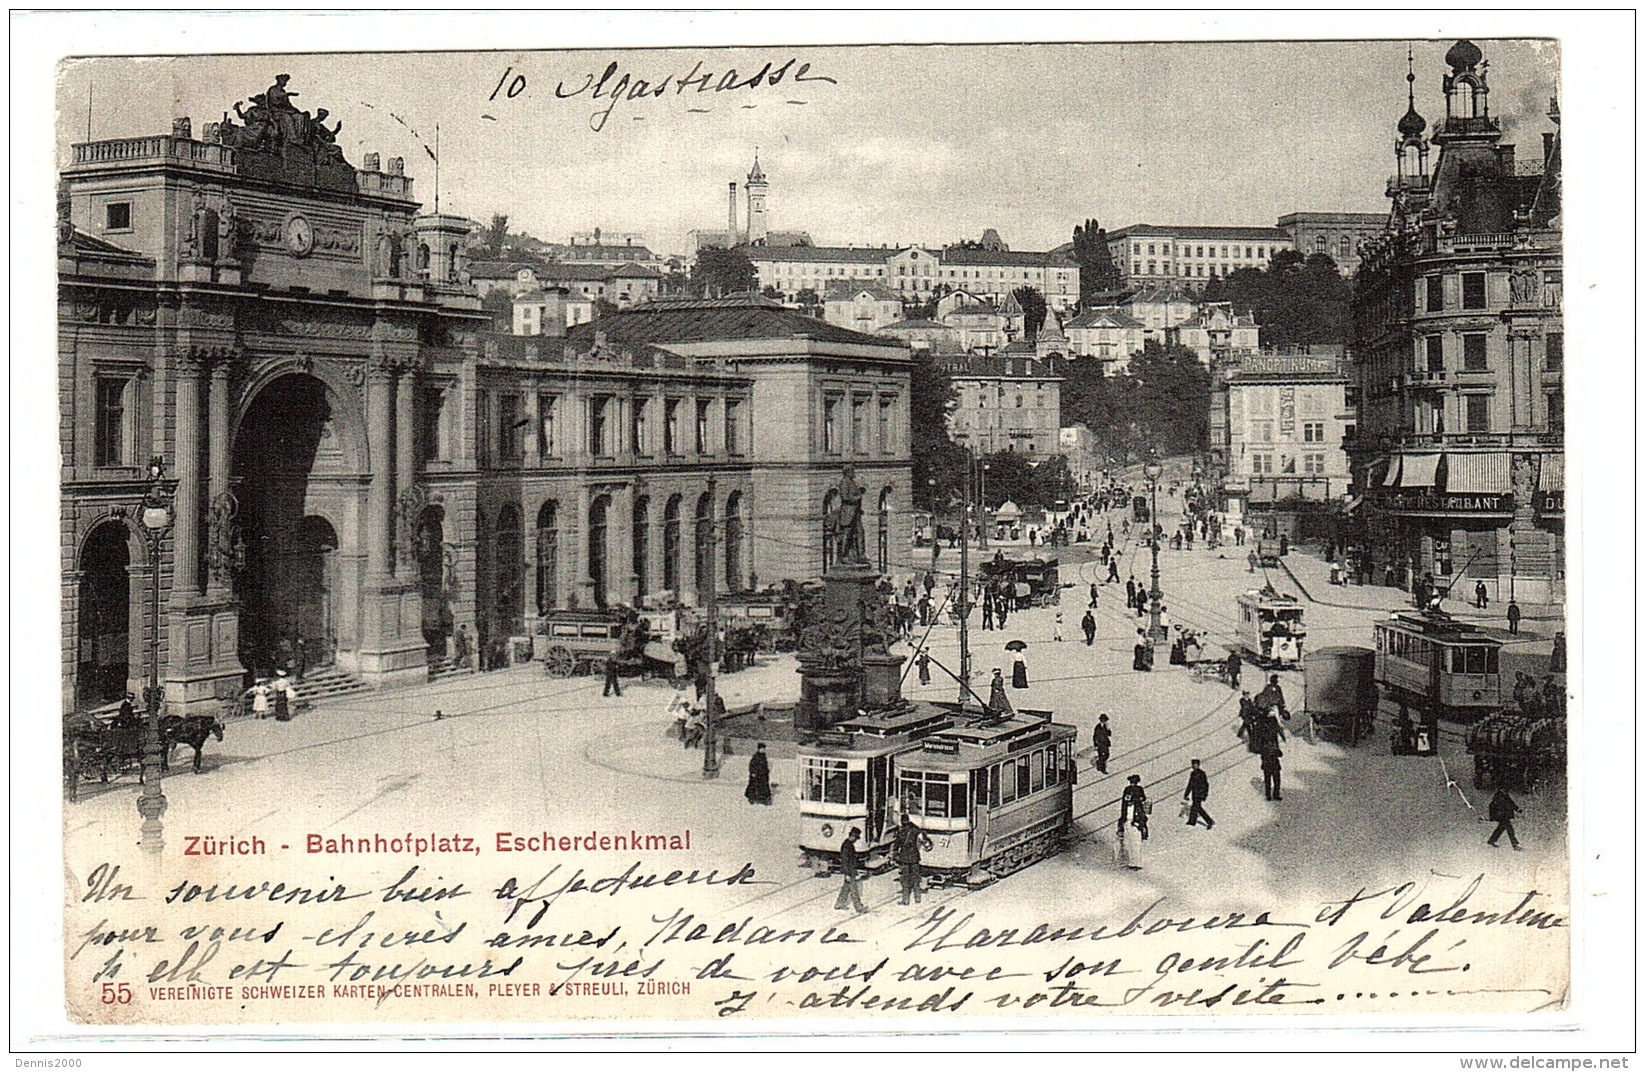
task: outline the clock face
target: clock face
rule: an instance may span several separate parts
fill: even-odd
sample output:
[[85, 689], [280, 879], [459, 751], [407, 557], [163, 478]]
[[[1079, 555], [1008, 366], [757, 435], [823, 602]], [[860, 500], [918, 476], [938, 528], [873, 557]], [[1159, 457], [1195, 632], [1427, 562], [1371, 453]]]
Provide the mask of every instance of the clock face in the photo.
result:
[[314, 239], [312, 226], [302, 215], [294, 215], [286, 222], [286, 245], [293, 254], [300, 256], [306, 255], [312, 250]]

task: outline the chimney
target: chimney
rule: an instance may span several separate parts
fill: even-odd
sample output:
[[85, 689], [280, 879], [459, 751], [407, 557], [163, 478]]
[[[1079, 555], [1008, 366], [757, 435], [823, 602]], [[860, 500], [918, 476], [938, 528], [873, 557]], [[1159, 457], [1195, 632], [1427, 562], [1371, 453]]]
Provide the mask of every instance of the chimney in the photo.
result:
[[1512, 176], [1515, 168], [1515, 147], [1511, 145], [1501, 145], [1496, 148], [1501, 173], [1505, 176]]
[[597, 226], [594, 230], [593, 234], [594, 244], [596, 246], [601, 244], [602, 229]]
[[728, 229], [729, 245], [735, 245], [738, 230], [737, 223], [737, 185], [734, 181], [729, 183], [728, 200]]

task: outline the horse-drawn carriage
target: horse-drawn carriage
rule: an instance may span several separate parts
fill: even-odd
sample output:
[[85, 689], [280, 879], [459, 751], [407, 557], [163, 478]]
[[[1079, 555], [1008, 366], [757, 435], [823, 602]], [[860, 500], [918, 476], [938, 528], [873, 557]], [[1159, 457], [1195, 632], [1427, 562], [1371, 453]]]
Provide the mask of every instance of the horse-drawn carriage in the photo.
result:
[[985, 585], [1008, 585], [1017, 607], [1048, 607], [1058, 603], [1060, 587], [1059, 563], [1057, 558], [1016, 560], [1000, 556], [980, 564], [979, 573]]
[[[77, 712], [64, 720], [63, 753], [65, 785], [71, 802], [77, 802], [80, 780], [96, 778], [104, 784], [117, 776], [141, 769], [147, 731], [143, 718], [122, 717], [119, 713]], [[160, 720], [160, 765], [163, 772], [169, 770], [170, 755], [180, 743], [194, 748], [193, 773], [201, 773], [204, 742], [209, 736], [223, 741], [225, 726], [215, 715], [167, 715]]]
[[550, 611], [539, 623], [536, 657], [542, 661], [546, 675], [567, 678], [575, 674], [604, 674], [608, 660], [616, 659], [619, 674], [647, 678], [655, 675], [671, 679], [681, 670], [679, 658], [663, 635], [673, 630], [657, 629], [659, 614], [672, 619], [673, 612], [648, 612], [644, 614], [625, 608], [604, 609], [558, 609]]

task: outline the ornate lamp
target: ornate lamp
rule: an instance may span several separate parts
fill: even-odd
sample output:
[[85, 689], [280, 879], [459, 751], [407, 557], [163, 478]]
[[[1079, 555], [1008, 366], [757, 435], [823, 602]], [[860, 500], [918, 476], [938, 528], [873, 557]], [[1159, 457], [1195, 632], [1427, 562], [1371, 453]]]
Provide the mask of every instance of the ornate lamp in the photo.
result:
[[146, 724], [142, 763], [142, 792], [138, 802], [138, 811], [142, 817], [141, 844], [145, 852], [158, 855], [164, 848], [162, 816], [167, 806], [161, 785], [161, 750], [160, 713], [163, 694], [159, 679], [160, 565], [163, 540], [174, 521], [172, 491], [164, 477], [165, 468], [162, 457], [154, 456], [148, 465], [149, 487], [139, 507], [138, 516], [147, 538], [151, 581], [150, 597], [150, 631], [148, 648], [149, 682], [145, 689]]
[[1157, 491], [1163, 468], [1155, 457], [1144, 465], [1144, 474], [1149, 483], [1151, 499], [1149, 539], [1152, 563], [1151, 568], [1149, 627], [1149, 637], [1157, 643], [1166, 639], [1160, 620], [1161, 600], [1159, 561], [1159, 530], [1157, 504]]

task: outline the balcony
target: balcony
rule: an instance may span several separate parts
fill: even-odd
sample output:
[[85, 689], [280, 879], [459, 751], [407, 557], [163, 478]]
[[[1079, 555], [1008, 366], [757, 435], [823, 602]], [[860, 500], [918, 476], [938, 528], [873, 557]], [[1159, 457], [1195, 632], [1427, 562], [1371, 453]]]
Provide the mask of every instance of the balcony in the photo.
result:
[[1439, 385], [1444, 383], [1447, 378], [1446, 370], [1415, 369], [1403, 375], [1403, 385], [1409, 387]]
[[1426, 176], [1395, 175], [1389, 177], [1386, 188], [1386, 195], [1392, 197], [1399, 193], [1414, 192], [1424, 192], [1428, 190], [1430, 181]]
[[72, 167], [95, 167], [105, 165], [125, 166], [136, 163], [169, 163], [220, 171], [233, 171], [235, 164], [235, 151], [226, 145], [164, 135], [79, 143], [73, 145]]
[[1532, 448], [1563, 445], [1563, 431], [1532, 432], [1520, 431], [1508, 433], [1465, 432], [1461, 433], [1408, 433], [1391, 438], [1391, 443], [1402, 448], [1430, 449], [1435, 447], [1454, 448]]

